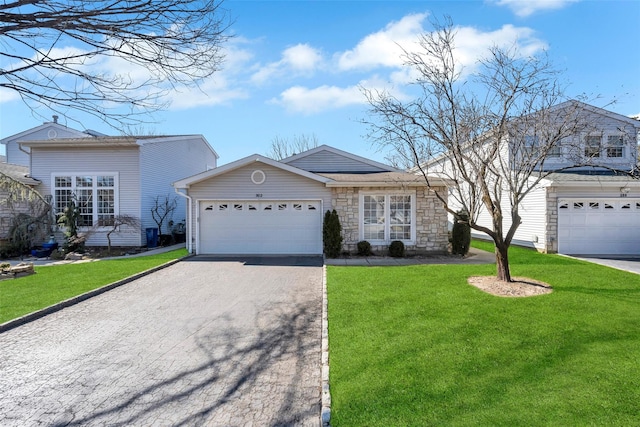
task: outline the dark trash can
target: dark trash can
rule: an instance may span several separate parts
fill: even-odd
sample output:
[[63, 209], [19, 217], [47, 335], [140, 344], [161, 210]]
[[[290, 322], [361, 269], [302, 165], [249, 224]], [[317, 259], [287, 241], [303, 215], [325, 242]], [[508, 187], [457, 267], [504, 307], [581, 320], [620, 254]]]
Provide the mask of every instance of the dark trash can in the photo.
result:
[[158, 243], [158, 228], [146, 228], [146, 233], [147, 247], [149, 248], [153, 248], [157, 247]]

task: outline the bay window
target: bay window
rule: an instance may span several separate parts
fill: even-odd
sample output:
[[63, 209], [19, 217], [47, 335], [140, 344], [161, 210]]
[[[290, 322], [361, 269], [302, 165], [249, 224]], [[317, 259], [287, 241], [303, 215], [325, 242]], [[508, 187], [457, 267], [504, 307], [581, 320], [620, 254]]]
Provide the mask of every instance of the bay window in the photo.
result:
[[53, 204], [56, 214], [61, 214], [73, 200], [79, 212], [78, 227], [89, 227], [100, 223], [106, 225], [112, 222], [117, 212], [117, 174], [56, 174], [53, 178], [53, 193], [54, 199]]
[[387, 244], [395, 240], [400, 240], [406, 243], [412, 243], [415, 239], [415, 194], [399, 193], [369, 193], [365, 192], [360, 194], [360, 210], [361, 214], [360, 229], [360, 238], [374, 244]]

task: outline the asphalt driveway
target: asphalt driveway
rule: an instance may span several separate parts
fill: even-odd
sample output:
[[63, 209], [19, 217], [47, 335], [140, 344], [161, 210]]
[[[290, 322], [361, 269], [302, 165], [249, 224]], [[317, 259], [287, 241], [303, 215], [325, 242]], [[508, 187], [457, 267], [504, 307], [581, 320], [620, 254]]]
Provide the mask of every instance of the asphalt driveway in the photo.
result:
[[322, 271], [321, 262], [276, 263], [244, 262], [240, 260], [211, 260], [195, 258], [185, 261], [33, 322], [0, 334], [0, 426], [44, 425], [53, 426], [80, 425], [186, 425], [245, 426], [318, 425], [320, 416]]

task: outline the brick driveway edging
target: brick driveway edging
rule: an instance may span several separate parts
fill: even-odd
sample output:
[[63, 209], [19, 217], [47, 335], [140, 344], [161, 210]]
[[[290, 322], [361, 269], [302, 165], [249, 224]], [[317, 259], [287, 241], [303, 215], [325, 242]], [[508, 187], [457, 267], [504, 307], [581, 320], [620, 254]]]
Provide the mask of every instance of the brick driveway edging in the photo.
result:
[[87, 292], [60, 302], [37, 311], [0, 324], [0, 333], [10, 330], [43, 317], [79, 303], [86, 300], [128, 283], [145, 276], [168, 267], [188, 258], [194, 256], [190, 254], [187, 256], [172, 260], [160, 265], [104, 286]]

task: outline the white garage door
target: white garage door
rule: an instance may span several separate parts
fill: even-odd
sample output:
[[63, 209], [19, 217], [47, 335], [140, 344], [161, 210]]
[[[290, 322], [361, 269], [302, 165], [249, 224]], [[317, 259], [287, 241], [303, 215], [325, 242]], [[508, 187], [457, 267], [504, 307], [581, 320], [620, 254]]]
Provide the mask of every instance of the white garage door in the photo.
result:
[[587, 255], [640, 255], [640, 199], [604, 199], [594, 198], [592, 199], [560, 199], [558, 205], [558, 252], [566, 254]]
[[200, 201], [199, 242], [199, 254], [322, 254], [322, 211], [321, 201], [286, 201]]

